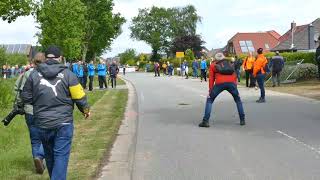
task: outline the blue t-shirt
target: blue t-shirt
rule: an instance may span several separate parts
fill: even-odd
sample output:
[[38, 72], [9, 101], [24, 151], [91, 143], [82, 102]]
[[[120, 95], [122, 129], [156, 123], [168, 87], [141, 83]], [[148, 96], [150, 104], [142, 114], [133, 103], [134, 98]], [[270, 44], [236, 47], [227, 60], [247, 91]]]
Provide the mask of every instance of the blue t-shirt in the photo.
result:
[[200, 65], [201, 67], [201, 69], [207, 69], [207, 65], [206, 60], [202, 60]]

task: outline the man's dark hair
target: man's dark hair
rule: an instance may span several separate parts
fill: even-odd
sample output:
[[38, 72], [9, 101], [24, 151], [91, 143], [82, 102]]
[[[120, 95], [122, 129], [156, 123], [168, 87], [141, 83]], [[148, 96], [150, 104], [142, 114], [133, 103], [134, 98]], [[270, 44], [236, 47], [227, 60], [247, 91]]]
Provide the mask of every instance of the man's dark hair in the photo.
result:
[[45, 52], [45, 55], [47, 58], [49, 54], [50, 58], [59, 58], [61, 55], [61, 51], [59, 47], [54, 45], [50, 45]]
[[257, 51], [258, 54], [263, 54], [263, 48], [259, 48]]

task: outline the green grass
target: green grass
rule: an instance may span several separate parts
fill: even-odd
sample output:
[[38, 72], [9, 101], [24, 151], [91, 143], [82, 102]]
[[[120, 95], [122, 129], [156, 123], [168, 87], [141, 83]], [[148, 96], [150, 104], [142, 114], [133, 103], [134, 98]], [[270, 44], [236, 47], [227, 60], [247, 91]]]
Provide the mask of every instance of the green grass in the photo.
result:
[[[74, 116], [75, 122], [75, 127], [72, 151], [69, 163], [68, 179], [90, 179], [95, 176], [98, 171], [99, 166], [102, 162], [104, 157], [109, 150], [115, 138], [123, 116], [127, 99], [127, 90], [119, 90], [115, 91], [97, 91], [89, 92], [88, 95], [89, 102], [92, 106], [92, 117], [86, 121], [79, 111], [75, 110]], [[30, 140], [28, 130], [24, 118], [19, 116], [11, 123], [9, 127], [4, 127], [1, 123], [0, 128], [0, 179], [49, 179], [47, 172], [43, 175], [36, 175], [34, 172], [34, 168], [31, 150]], [[2, 119], [11, 109], [11, 104], [6, 108], [0, 108], [0, 118]], [[1, 91], [0, 96], [2, 96]]]

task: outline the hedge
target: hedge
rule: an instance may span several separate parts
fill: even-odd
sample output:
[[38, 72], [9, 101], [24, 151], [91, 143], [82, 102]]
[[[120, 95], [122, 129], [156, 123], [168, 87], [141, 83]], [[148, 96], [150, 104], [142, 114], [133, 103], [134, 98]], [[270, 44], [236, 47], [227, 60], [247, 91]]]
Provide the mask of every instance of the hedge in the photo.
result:
[[[284, 52], [279, 54], [284, 57], [285, 61], [295, 61], [304, 59], [304, 63], [310, 63], [315, 64], [315, 53], [313, 52]], [[272, 52], [268, 53], [265, 53], [265, 56], [268, 58], [270, 58], [276, 54]], [[240, 58], [244, 59], [248, 56], [245, 54], [243, 54], [239, 56]]]

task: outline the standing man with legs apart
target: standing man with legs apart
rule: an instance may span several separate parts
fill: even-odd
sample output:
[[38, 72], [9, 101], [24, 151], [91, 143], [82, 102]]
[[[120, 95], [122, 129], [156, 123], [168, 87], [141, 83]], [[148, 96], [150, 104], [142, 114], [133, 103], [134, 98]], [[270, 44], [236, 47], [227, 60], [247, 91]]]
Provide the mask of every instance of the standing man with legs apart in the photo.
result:
[[264, 86], [266, 70], [268, 64], [268, 60], [267, 59], [263, 54], [263, 49], [261, 48], [260, 47], [257, 51], [258, 54], [257, 59], [254, 64], [253, 75], [257, 80], [259, 88], [261, 93], [260, 98], [255, 102], [260, 103], [265, 103], [265, 86]]
[[252, 76], [253, 70], [253, 65], [255, 61], [255, 57], [254, 59], [252, 52], [250, 52], [249, 51], [248, 56], [243, 62], [242, 67], [243, 65], [243, 70], [245, 71], [246, 83], [246, 87], [255, 87], [255, 81], [253, 75]]
[[31, 140], [32, 154], [36, 171], [36, 173], [41, 174], [43, 174], [45, 167], [43, 163], [45, 158], [43, 146], [41, 142], [41, 140], [37, 132], [37, 128], [36, 128], [33, 116], [33, 106], [29, 104], [24, 104], [20, 96], [23, 89], [27, 80], [34, 69], [35, 68], [45, 60], [45, 55], [42, 53], [37, 53], [34, 58], [32, 63], [32, 67], [18, 78], [15, 84], [15, 90], [17, 94], [16, 97], [16, 101], [15, 103], [17, 106], [22, 105], [25, 113], [25, 118], [27, 126], [29, 130], [30, 142]]
[[271, 63], [272, 70], [272, 74], [273, 86], [274, 88], [276, 85], [280, 86], [280, 82], [281, 72], [284, 67], [284, 59], [277, 50], [276, 55], [277, 56], [273, 56], [270, 63]]
[[76, 76], [68, 69], [64, 65], [60, 64], [61, 60], [61, 51], [55, 46], [50, 46], [45, 53], [47, 58], [46, 62], [39, 65], [30, 75], [26, 83], [22, 93], [22, 98], [25, 104], [33, 105], [34, 120], [37, 132], [42, 142], [44, 149], [46, 162], [49, 174], [51, 180], [67, 180], [67, 170], [72, 142], [74, 126], [73, 123], [73, 110], [74, 102], [86, 118], [90, 117], [90, 112], [85, 93]]
[[119, 73], [119, 69], [116, 63], [116, 61], [112, 61], [114, 62], [110, 65], [109, 69], [109, 73], [110, 75], [112, 88], [116, 88], [116, 84], [117, 74]]
[[200, 62], [201, 76], [201, 83], [204, 78], [205, 82], [207, 81], [207, 64], [206, 60], [202, 57], [201, 64]]
[[212, 109], [212, 106], [217, 96], [222, 92], [226, 90], [227, 91], [232, 95], [237, 106], [238, 112], [240, 119], [240, 124], [241, 126], [245, 125], [245, 116], [242, 103], [237, 87], [237, 78], [235, 72], [233, 63], [232, 63], [225, 59], [224, 55], [221, 53], [217, 53], [215, 56], [216, 62], [211, 63], [209, 71], [209, 94], [207, 98], [205, 109], [205, 113], [202, 121], [199, 125], [199, 127], [210, 127], [209, 122], [210, 117]]
[[92, 61], [88, 64], [88, 68], [89, 82], [89, 91], [92, 91], [93, 89], [93, 85], [95, 73], [95, 67], [93, 63], [93, 61]]
[[107, 69], [105, 64], [102, 59], [101, 61], [100, 59], [100, 63], [99, 63], [97, 68], [98, 72], [99, 88], [102, 89], [105, 87], [106, 88], [108, 88], [106, 80], [106, 73]]

